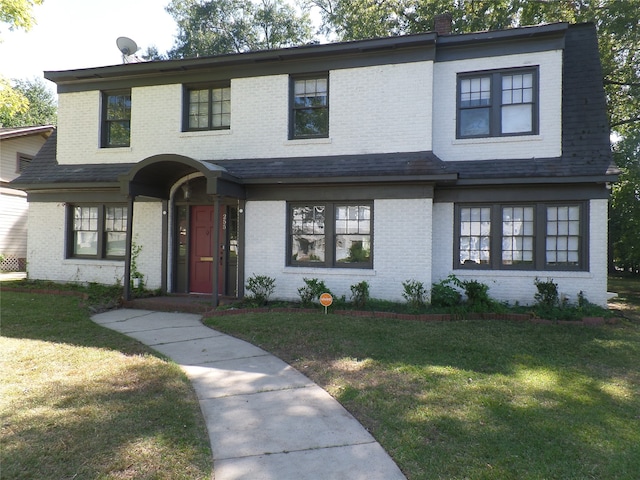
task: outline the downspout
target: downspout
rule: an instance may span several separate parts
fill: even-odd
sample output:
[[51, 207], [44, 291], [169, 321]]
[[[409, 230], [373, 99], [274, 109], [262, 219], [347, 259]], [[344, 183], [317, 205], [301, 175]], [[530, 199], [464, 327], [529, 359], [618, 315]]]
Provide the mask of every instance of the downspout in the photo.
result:
[[220, 199], [217, 195], [214, 200], [213, 236], [213, 249], [212, 251], [214, 260], [212, 263], [212, 306], [217, 307], [219, 303], [218, 283], [218, 276], [220, 272], [221, 253], [220, 248]]
[[128, 213], [127, 217], [126, 240], [125, 262], [124, 275], [124, 290], [123, 294], [125, 302], [131, 300], [131, 278], [130, 280], [131, 268], [132, 242], [133, 236], [132, 227], [133, 229], [133, 212], [135, 196], [129, 194], [128, 199]]

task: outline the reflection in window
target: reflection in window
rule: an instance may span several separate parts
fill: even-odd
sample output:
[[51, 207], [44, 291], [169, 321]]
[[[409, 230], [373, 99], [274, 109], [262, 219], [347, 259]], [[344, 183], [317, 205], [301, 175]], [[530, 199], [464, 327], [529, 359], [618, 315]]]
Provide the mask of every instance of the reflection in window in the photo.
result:
[[471, 263], [482, 264], [488, 264], [490, 260], [491, 209], [490, 207], [462, 207], [460, 210], [460, 241], [459, 245], [460, 259], [461, 264]]
[[337, 206], [335, 210], [336, 221], [335, 228], [336, 238], [335, 242], [336, 248], [336, 261], [347, 263], [360, 263], [370, 261], [371, 247], [370, 235], [371, 231], [370, 218], [371, 206], [355, 205], [353, 206]]
[[188, 91], [188, 130], [203, 130], [226, 129], [230, 128], [231, 104], [231, 87], [220, 87], [200, 89], [193, 89]]
[[124, 147], [130, 145], [131, 96], [130, 91], [126, 93], [112, 94], [105, 95], [104, 118], [103, 147]]
[[546, 260], [548, 264], [553, 265], [578, 265], [580, 256], [579, 254], [580, 246], [580, 207], [576, 205], [574, 206], [559, 206], [547, 207], [546, 240]]
[[73, 234], [74, 234], [74, 246], [73, 251], [74, 255], [97, 255], [98, 249], [98, 207], [75, 207]]
[[328, 103], [328, 77], [325, 76], [316, 78], [297, 79], [293, 81], [292, 117], [291, 138], [300, 138], [327, 137], [329, 128]]
[[533, 207], [504, 207], [502, 210], [502, 261], [503, 265], [511, 265], [520, 263], [529, 264], [533, 264], [534, 252], [534, 244], [533, 240], [534, 230], [534, 214]]
[[321, 205], [313, 206], [301, 206], [292, 208], [292, 221], [291, 225], [292, 239], [292, 259], [296, 262], [325, 262], [325, 207]]
[[127, 207], [107, 207], [105, 215], [105, 227], [106, 237], [105, 244], [106, 256], [110, 257], [112, 256], [121, 257], [125, 255], [126, 245]]

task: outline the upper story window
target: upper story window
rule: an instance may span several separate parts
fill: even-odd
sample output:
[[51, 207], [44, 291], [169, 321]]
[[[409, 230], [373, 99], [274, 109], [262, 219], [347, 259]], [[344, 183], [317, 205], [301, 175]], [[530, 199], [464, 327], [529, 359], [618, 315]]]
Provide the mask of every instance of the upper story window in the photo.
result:
[[231, 89], [229, 85], [186, 88], [185, 95], [185, 112], [184, 129], [187, 131], [229, 129], [231, 122]]
[[291, 99], [290, 138], [294, 139], [311, 138], [329, 137], [329, 81], [327, 73], [323, 75], [299, 77], [292, 78]]
[[456, 205], [456, 231], [457, 257], [455, 263], [456, 268], [518, 269], [537, 270], [580, 270], [586, 268], [587, 260], [586, 207], [582, 202], [567, 204], [544, 204], [540, 203], [517, 205], [500, 204], [488, 205]]
[[372, 205], [364, 202], [354, 203], [333, 203], [315, 202], [303, 204], [293, 204], [289, 206], [288, 231], [289, 258], [287, 263], [292, 266], [341, 267], [372, 268]]
[[128, 147], [130, 143], [131, 100], [131, 92], [130, 91], [109, 92], [103, 94], [103, 101], [102, 112], [103, 120], [101, 146], [106, 148], [113, 147]]
[[457, 138], [490, 137], [512, 135], [521, 135], [536, 134], [538, 130], [537, 98], [538, 94], [537, 69], [518, 69], [514, 70], [484, 72], [459, 75], [458, 82], [457, 109], [458, 107]]
[[75, 205], [69, 207], [68, 253], [68, 257], [103, 259], [122, 259], [125, 255], [127, 216], [127, 207], [122, 205]]

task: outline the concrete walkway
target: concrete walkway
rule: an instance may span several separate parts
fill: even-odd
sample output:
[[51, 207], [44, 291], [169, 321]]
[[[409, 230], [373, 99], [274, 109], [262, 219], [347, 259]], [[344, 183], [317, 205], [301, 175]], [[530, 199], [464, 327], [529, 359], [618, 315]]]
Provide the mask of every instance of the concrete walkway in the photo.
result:
[[93, 316], [94, 322], [134, 338], [172, 359], [181, 366], [194, 386], [206, 422], [212, 449], [216, 480], [321, 480], [377, 480], [406, 479], [389, 456], [367, 431], [332, 397], [302, 374], [274, 356], [255, 346], [204, 326], [198, 314], [166, 313], [143, 310], [120, 309]]

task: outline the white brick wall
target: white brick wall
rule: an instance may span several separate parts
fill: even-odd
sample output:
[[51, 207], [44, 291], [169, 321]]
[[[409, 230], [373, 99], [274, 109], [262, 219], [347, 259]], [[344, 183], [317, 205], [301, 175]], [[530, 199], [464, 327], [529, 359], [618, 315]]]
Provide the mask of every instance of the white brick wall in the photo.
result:
[[[124, 261], [79, 259], [65, 259], [64, 241], [65, 237], [65, 205], [58, 203], [46, 203], [30, 202], [28, 223], [29, 235], [27, 250], [27, 269], [29, 278], [34, 279], [61, 282], [92, 282], [109, 285], [118, 283], [122, 284], [124, 273]], [[148, 289], [160, 288], [161, 262], [161, 203], [139, 202], [134, 207], [134, 241], [143, 246], [138, 262], [140, 272], [145, 275], [145, 279]], [[48, 239], [44, 243], [41, 239]]]
[[414, 199], [410, 200], [375, 200], [374, 205], [374, 269], [341, 269], [286, 267], [286, 202], [247, 202], [245, 211], [247, 228], [246, 235], [246, 264], [245, 275], [247, 279], [254, 275], [266, 275], [276, 278], [275, 298], [299, 300], [297, 290], [304, 285], [304, 278], [316, 278], [323, 281], [335, 295], [351, 298], [350, 286], [365, 280], [370, 284], [370, 293], [373, 298], [402, 301], [402, 282], [413, 279], [423, 282], [426, 287], [431, 283], [431, 209], [431, 199]]
[[289, 93], [289, 75], [280, 75], [231, 79], [231, 130], [200, 132], [181, 132], [182, 112], [182, 85], [174, 85], [132, 88], [131, 147], [99, 149], [100, 109], [100, 91], [60, 94], [58, 151], [59, 161], [65, 164], [135, 162], [156, 154], [175, 153], [198, 159], [215, 159], [328, 155], [427, 150], [431, 149], [432, 62], [412, 63], [337, 70], [330, 72], [330, 138], [288, 141]]
[[[445, 161], [503, 159], [521, 158], [525, 161], [531, 158], [557, 157], [561, 155], [561, 118], [562, 50], [555, 51], [501, 56], [436, 63], [434, 67], [434, 97], [433, 152]], [[485, 70], [533, 66], [539, 65], [539, 135], [498, 138], [466, 139], [456, 140], [456, 100], [457, 74]]]
[[537, 291], [533, 281], [537, 277], [542, 280], [552, 279], [557, 284], [560, 294], [566, 296], [570, 302], [576, 303], [578, 292], [582, 291], [588, 301], [606, 307], [607, 296], [607, 200], [591, 200], [590, 205], [590, 215], [589, 272], [555, 271], [499, 271], [495, 270], [485, 271], [453, 270], [454, 241], [453, 232], [454, 210], [452, 203], [437, 203], [434, 207], [434, 231], [433, 254], [434, 261], [433, 282], [439, 282], [451, 274], [462, 280], [475, 279], [490, 286], [489, 295], [494, 299], [527, 305], [534, 303], [534, 296]]

